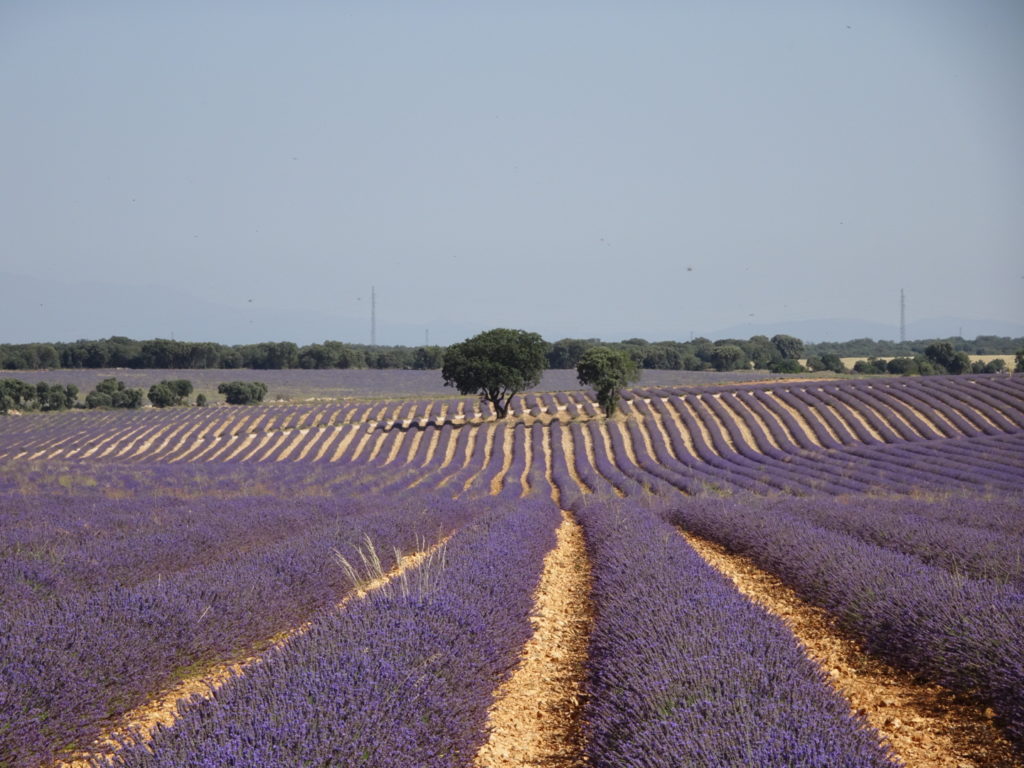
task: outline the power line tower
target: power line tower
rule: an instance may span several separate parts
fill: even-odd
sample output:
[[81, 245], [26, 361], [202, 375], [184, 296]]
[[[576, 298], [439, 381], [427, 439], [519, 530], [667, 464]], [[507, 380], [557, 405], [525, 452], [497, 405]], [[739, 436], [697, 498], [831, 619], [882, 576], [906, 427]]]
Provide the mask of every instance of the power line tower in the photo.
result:
[[900, 294], [900, 342], [906, 342], [906, 310], [904, 290], [901, 287]]
[[376, 346], [376, 310], [375, 287], [371, 285], [371, 346]]

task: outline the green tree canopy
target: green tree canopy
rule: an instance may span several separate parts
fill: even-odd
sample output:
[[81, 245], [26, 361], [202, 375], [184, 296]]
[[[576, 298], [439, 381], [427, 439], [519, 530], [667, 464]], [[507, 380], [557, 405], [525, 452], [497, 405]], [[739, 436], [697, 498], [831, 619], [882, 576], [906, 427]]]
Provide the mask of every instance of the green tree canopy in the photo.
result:
[[262, 402], [268, 390], [266, 384], [259, 382], [234, 381], [218, 384], [218, 393], [225, 395], [226, 403], [240, 405], [252, 404]]
[[926, 347], [924, 353], [926, 358], [941, 370], [951, 374], [961, 374], [971, 371], [970, 357], [965, 352], [955, 350], [951, 342], [937, 342]]
[[745, 366], [745, 354], [742, 348], [734, 344], [716, 344], [713, 348], [710, 355], [710, 362], [717, 371], [729, 371], [738, 369]]
[[151, 386], [148, 392], [148, 398], [155, 407], [167, 407], [187, 404], [189, 395], [194, 391], [190, 380], [178, 379], [176, 380], [163, 380], [157, 384]]
[[451, 345], [445, 352], [442, 375], [445, 386], [453, 386], [462, 394], [478, 394], [493, 405], [498, 418], [506, 418], [509, 402], [516, 393], [538, 385], [545, 365], [548, 345], [539, 334], [518, 330], [498, 328], [483, 332], [460, 343]]
[[27, 411], [32, 410], [55, 411], [76, 407], [78, 390], [76, 385], [48, 384], [41, 381], [34, 385], [15, 379], [0, 379], [0, 415], [11, 410]]
[[86, 404], [88, 408], [125, 408], [132, 409], [141, 407], [143, 403], [143, 392], [141, 388], [127, 388], [125, 383], [112, 377], [102, 380], [86, 397]]
[[804, 344], [799, 338], [785, 334], [777, 334], [770, 339], [783, 359], [797, 359], [802, 357], [804, 352]]
[[633, 357], [625, 351], [613, 349], [605, 346], [589, 348], [581, 357], [576, 367], [579, 382], [584, 385], [594, 387], [598, 402], [608, 418], [615, 413], [620, 389], [639, 379], [639, 369]]

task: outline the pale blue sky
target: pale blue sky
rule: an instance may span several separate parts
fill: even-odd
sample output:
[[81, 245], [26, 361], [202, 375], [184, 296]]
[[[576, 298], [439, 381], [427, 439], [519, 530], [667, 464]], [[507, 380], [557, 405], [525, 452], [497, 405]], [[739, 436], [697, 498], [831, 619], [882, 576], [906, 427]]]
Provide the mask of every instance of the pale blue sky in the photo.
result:
[[525, 328], [549, 337], [682, 339], [748, 323], [781, 330], [786, 323], [832, 318], [855, 319], [865, 329], [898, 325], [899, 287], [907, 289], [909, 319], [968, 317], [967, 336], [1024, 326], [1024, 2], [1008, 1], [605, 2], [65, 2], [0, 0], [0, 343], [106, 336], [201, 338], [231, 343], [273, 339], [369, 341], [369, 286], [377, 286], [379, 343], [448, 343], [493, 326]]

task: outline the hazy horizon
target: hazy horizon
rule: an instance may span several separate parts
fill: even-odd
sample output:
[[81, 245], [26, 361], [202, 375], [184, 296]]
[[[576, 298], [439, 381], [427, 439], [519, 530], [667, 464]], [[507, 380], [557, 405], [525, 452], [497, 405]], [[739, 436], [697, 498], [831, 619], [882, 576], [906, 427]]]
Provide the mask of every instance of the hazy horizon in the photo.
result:
[[72, 3], [10, 0], [0, 13], [0, 342], [66, 341], [115, 335], [245, 343], [272, 340], [369, 342], [370, 286], [377, 291], [377, 341], [382, 344], [449, 344], [491, 326], [526, 328], [546, 337], [684, 339], [744, 328], [899, 330], [899, 290], [907, 290], [907, 326], [950, 328], [940, 336], [1024, 335], [1024, 45], [1024, 5], [1012, 0], [739, 4], [600, 3], [497, 7], [466, 3]]

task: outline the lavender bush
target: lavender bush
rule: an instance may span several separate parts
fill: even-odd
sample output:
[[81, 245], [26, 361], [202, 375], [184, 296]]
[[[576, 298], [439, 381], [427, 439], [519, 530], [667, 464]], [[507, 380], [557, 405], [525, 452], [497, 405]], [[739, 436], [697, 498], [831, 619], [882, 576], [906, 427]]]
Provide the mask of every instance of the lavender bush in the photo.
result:
[[[143, 702], [150, 693], [171, 683], [183, 673], [244, 652], [332, 605], [352, 586], [332, 557], [334, 550], [351, 554], [368, 536], [382, 553], [384, 568], [394, 563], [394, 546], [408, 551], [457, 529], [475, 515], [474, 508], [444, 498], [422, 495], [376, 496], [371, 504], [350, 508], [344, 492], [336, 488], [332, 497], [285, 503], [256, 493], [210, 503], [192, 498], [186, 517], [199, 523], [198, 528], [173, 518], [177, 509], [161, 503], [158, 496], [133, 498], [131, 512], [144, 523], [133, 527], [123, 504], [96, 503], [85, 508], [55, 509], [53, 496], [15, 518], [14, 542], [4, 537], [11, 564], [0, 576], [0, 723], [0, 752], [12, 766], [38, 765], [65, 748], [84, 745], [95, 736], [106, 719]], [[218, 541], [220, 523], [234, 515], [239, 521], [227, 523], [228, 542]], [[142, 564], [141, 547], [152, 547], [154, 561]], [[290, 473], [278, 471], [274, 478], [287, 486]], [[59, 522], [62, 518], [74, 525], [69, 534]], [[101, 532], [98, 541], [88, 541], [91, 530]], [[43, 531], [33, 529], [32, 517]]]
[[804, 654], [783, 624], [739, 595], [729, 582], [706, 565], [674, 530], [641, 506], [600, 503], [580, 506], [579, 510], [592, 560], [596, 617], [590, 643], [585, 713], [588, 761], [596, 768], [655, 768], [691, 765], [744, 768], [860, 768], [894, 766], [861, 719], [850, 714], [848, 704], [828, 686], [822, 673]]
[[951, 688], [973, 694], [1000, 713], [1012, 738], [1024, 746], [1024, 651], [1019, 639], [1024, 636], [1024, 593], [1013, 587], [973, 579], [927, 564], [910, 555], [888, 550], [838, 531], [823, 529], [788, 511], [795, 501], [784, 496], [759, 500], [692, 499], [667, 507], [667, 517], [689, 530], [747, 556], [788, 583], [806, 599], [825, 608], [862, 639], [867, 650]]
[[529, 616], [544, 556], [553, 545], [559, 514], [550, 502], [506, 504], [498, 500], [484, 504], [488, 509], [482, 520], [449, 541], [443, 561], [426, 562], [427, 579], [410, 574], [408, 592], [396, 587], [318, 618], [311, 630], [217, 692], [215, 699], [185, 706], [175, 727], [159, 732], [149, 746], [126, 749], [105, 765], [144, 768], [192, 766], [259, 766], [362, 765], [431, 768], [469, 766], [486, 736], [484, 726], [494, 690], [515, 664], [520, 648], [531, 632]]

